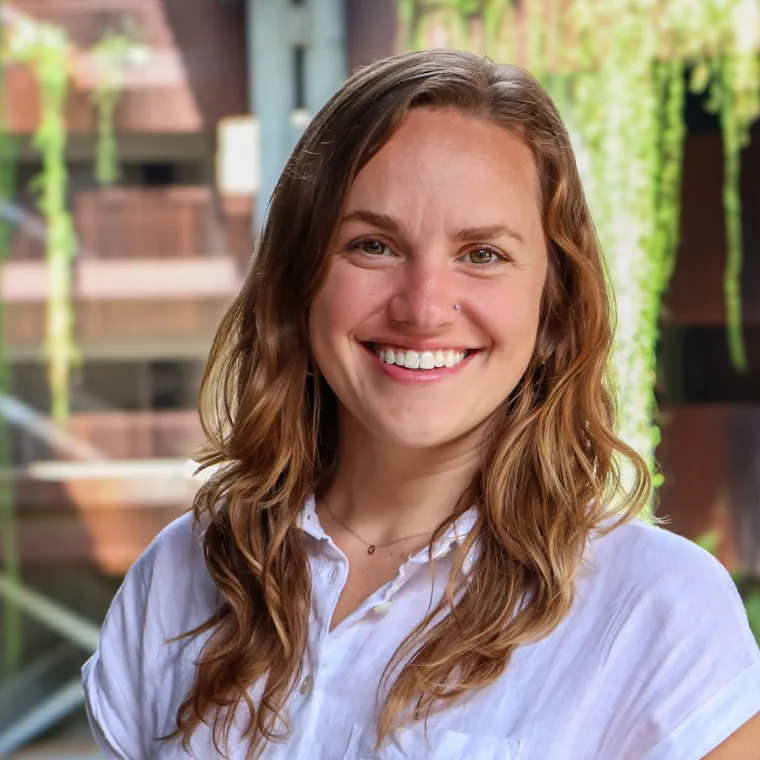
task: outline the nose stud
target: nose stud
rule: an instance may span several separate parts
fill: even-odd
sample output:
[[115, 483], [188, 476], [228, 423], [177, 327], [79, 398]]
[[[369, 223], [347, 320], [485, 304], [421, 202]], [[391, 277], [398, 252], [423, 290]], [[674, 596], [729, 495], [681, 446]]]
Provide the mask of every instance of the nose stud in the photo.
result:
[[458, 311], [459, 309], [460, 311], [460, 305], [457, 303], [454, 304], [454, 309]]

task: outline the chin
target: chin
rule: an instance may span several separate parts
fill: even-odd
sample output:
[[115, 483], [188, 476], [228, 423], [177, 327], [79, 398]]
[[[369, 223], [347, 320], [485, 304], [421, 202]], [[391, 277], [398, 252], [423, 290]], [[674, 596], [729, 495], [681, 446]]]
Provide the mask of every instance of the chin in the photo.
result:
[[449, 426], [434, 426], [422, 424], [415, 425], [408, 422], [388, 425], [377, 422], [367, 427], [377, 436], [382, 438], [394, 447], [418, 450], [431, 449], [446, 445], [462, 438], [468, 431], [463, 429], [453, 428]]

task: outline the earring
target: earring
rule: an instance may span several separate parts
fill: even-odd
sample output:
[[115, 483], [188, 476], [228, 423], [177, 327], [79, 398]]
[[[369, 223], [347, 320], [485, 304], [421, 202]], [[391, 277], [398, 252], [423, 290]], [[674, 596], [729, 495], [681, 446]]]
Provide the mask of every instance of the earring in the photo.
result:
[[459, 309], [460, 311], [460, 305], [457, 303], [454, 304], [454, 309], [458, 311]]

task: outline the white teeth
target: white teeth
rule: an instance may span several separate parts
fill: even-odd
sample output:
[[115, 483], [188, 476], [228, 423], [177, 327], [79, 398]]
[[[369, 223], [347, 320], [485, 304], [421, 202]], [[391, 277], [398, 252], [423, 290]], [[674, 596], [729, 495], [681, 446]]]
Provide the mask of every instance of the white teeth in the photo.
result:
[[372, 351], [384, 362], [390, 365], [394, 364], [400, 367], [416, 370], [430, 370], [443, 367], [451, 368], [461, 362], [468, 355], [466, 351], [445, 350], [427, 351], [420, 352], [412, 350], [403, 351], [391, 348], [381, 348], [375, 345]]
[[432, 352], [425, 351], [420, 356], [420, 369], [426, 370], [433, 369], [435, 365], [434, 356]]

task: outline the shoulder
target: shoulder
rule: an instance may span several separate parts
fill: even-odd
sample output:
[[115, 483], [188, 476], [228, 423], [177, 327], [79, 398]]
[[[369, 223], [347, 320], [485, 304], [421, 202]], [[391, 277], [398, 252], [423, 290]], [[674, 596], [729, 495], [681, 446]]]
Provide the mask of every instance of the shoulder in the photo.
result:
[[718, 560], [693, 542], [662, 528], [656, 527], [637, 519], [616, 528], [610, 533], [592, 538], [579, 582], [579, 596], [599, 612], [619, 610], [627, 631], [642, 629], [641, 636], [656, 634], [659, 645], [696, 643], [702, 640], [717, 650], [729, 645], [748, 665], [758, 660], [757, 645], [751, 633], [743, 604], [731, 576]]
[[214, 604], [215, 588], [206, 565], [203, 549], [203, 535], [206, 527], [204, 523], [195, 523], [192, 513], [187, 512], [175, 520], [161, 531], [135, 564], [134, 570], [140, 575], [146, 597], [159, 597], [171, 607], [182, 605], [197, 607], [208, 617]]
[[129, 571], [114, 599], [102, 627], [98, 649], [83, 667], [82, 675], [88, 717], [95, 737], [108, 756], [134, 760], [150, 756], [151, 737], [165, 733], [168, 723], [192, 682], [195, 658], [203, 644], [202, 638], [185, 639], [171, 644], [172, 639], [190, 631], [209, 619], [217, 605], [215, 586], [206, 568], [202, 547], [202, 527], [195, 524], [191, 514], [185, 514], [163, 529]]
[[594, 648], [596, 663], [616, 715], [626, 715], [626, 722], [615, 721], [621, 735], [610, 732], [610, 747], [626, 747], [619, 756], [644, 757], [650, 760], [703, 757], [760, 709], [760, 655], [741, 599], [729, 572], [711, 555], [689, 540], [636, 519], [590, 541], [585, 565], [579, 577], [575, 625], [583, 631], [583, 641]]
[[[109, 617], [120, 608], [136, 620], [141, 620], [143, 637], [147, 640], [154, 630], [163, 640], [177, 636], [200, 625], [210, 617], [217, 605], [216, 587], [207, 569], [203, 549], [203, 535], [206, 524], [195, 522], [192, 513], [188, 512], [174, 520], [159, 533], [129, 571], [112, 604]], [[107, 617], [103, 630], [105, 635], [109, 629]]]
[[676, 608], [688, 608], [695, 612], [694, 606], [698, 601], [702, 610], [706, 611], [705, 605], [718, 605], [725, 612], [746, 620], [743, 606], [731, 576], [716, 558], [693, 542], [668, 530], [635, 519], [616, 528], [609, 534], [592, 537], [582, 577], [588, 576], [596, 593], [601, 596], [618, 597], [624, 596], [631, 601], [646, 602], [650, 612], [666, 614]]
[[141, 572], [147, 572], [155, 566], [168, 562], [194, 563], [197, 559], [198, 552], [202, 547], [202, 541], [204, 526], [195, 522], [192, 512], [188, 511], [179, 516], [160, 531], [137, 561], [136, 566], [141, 568]]
[[211, 615], [216, 604], [216, 590], [206, 566], [203, 550], [203, 534], [205, 526], [195, 522], [192, 513], [188, 512], [174, 520], [159, 533], [131, 568], [111, 606], [124, 605], [138, 618], [143, 618], [148, 629], [153, 624], [159, 625], [167, 639], [197, 626]]

